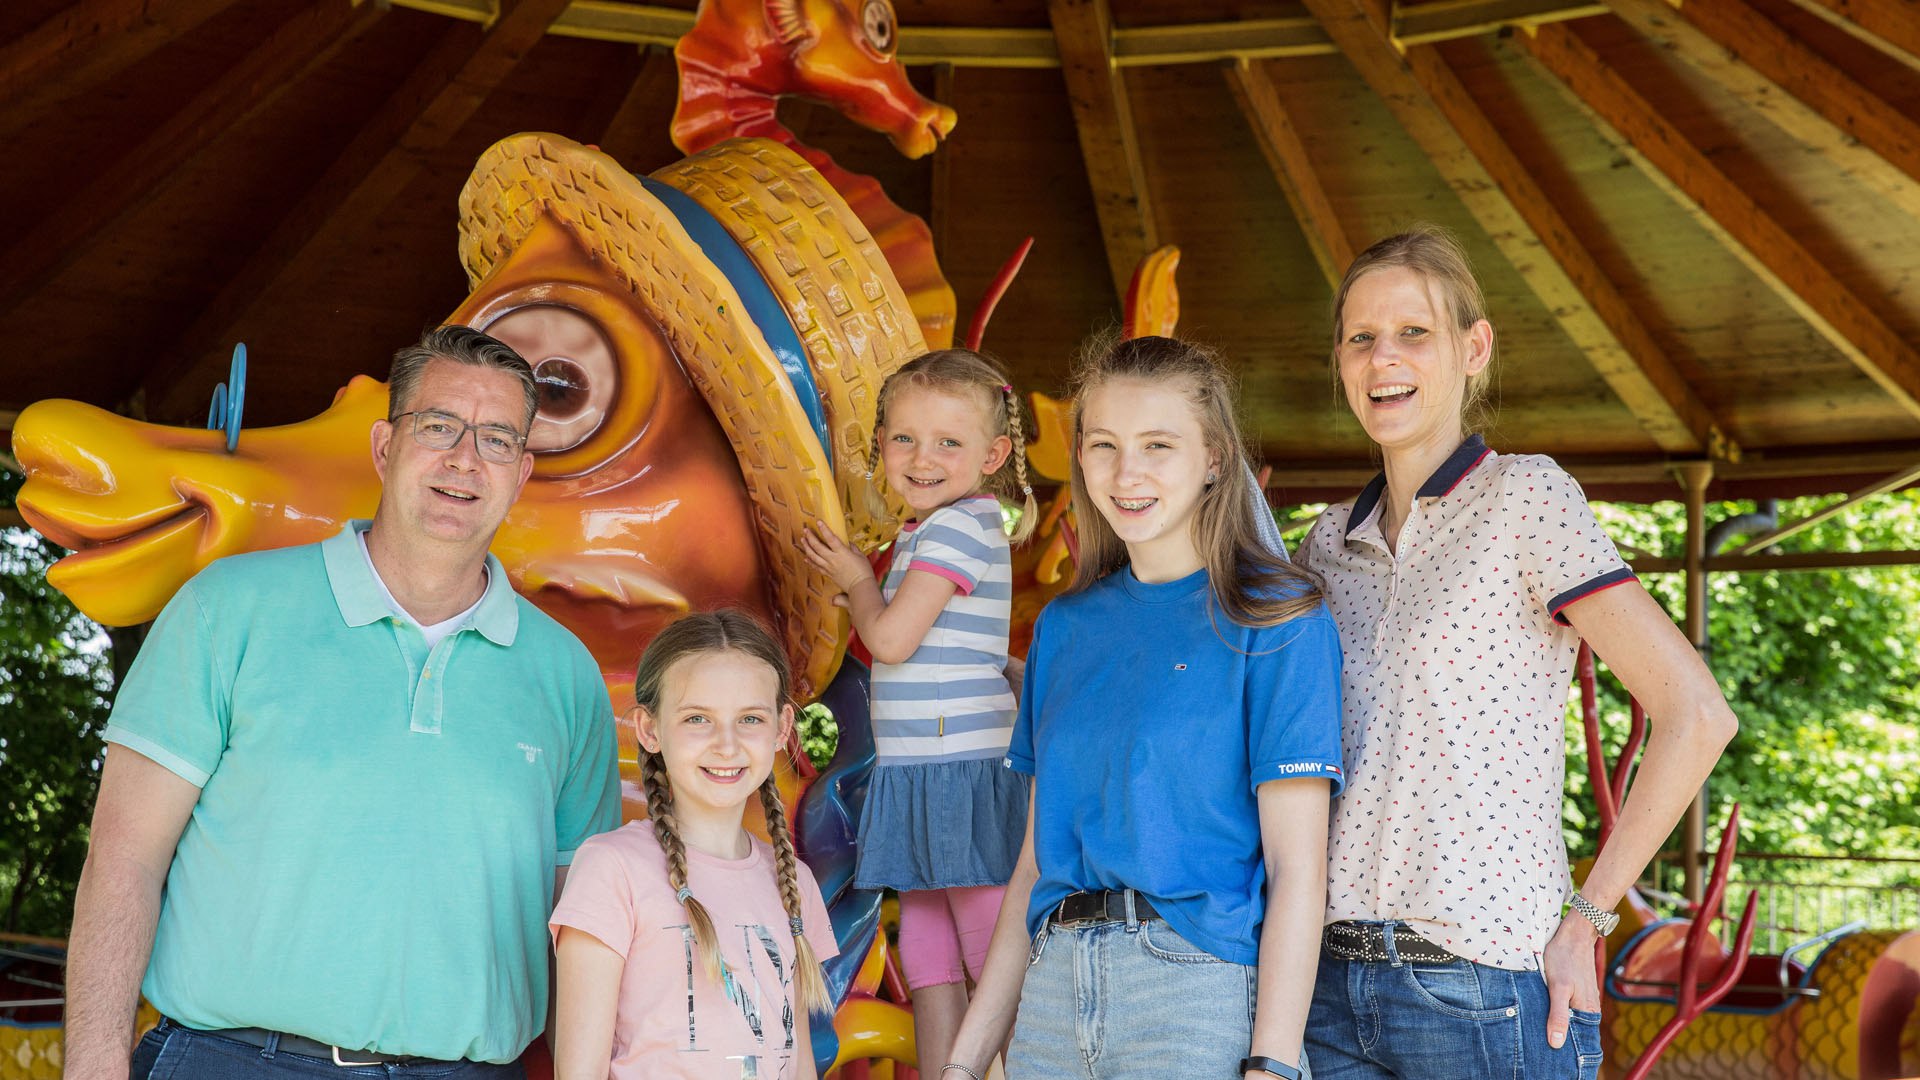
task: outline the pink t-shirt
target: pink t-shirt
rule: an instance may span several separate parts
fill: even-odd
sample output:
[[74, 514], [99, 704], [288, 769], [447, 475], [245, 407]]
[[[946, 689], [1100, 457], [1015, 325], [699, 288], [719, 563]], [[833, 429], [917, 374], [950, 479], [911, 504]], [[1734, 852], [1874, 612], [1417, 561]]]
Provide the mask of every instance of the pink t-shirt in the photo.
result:
[[[776, 858], [770, 846], [755, 837], [748, 857], [733, 861], [687, 849], [688, 885], [712, 917], [723, 956], [736, 981], [733, 998], [696, 963], [684, 909], [668, 883], [665, 857], [650, 822], [638, 821], [589, 839], [577, 852], [549, 926], [556, 938], [562, 925], [588, 933], [624, 957], [610, 1074], [612, 1080], [746, 1078], [780, 1080], [797, 1076], [794, 1025], [805, 1021], [794, 1003], [793, 942], [776, 881]], [[825, 905], [811, 871], [798, 866], [807, 940], [823, 962], [839, 952]]]

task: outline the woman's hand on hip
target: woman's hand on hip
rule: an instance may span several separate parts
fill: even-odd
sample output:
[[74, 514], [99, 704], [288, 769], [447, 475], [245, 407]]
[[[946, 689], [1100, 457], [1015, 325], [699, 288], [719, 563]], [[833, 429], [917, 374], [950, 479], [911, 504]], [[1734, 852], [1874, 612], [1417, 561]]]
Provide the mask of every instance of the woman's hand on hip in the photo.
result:
[[1549, 1011], [1546, 1023], [1548, 1044], [1556, 1050], [1565, 1044], [1572, 1009], [1598, 1013], [1601, 1001], [1598, 983], [1595, 946], [1599, 931], [1579, 912], [1568, 912], [1548, 944], [1542, 958], [1542, 973], [1548, 988]]

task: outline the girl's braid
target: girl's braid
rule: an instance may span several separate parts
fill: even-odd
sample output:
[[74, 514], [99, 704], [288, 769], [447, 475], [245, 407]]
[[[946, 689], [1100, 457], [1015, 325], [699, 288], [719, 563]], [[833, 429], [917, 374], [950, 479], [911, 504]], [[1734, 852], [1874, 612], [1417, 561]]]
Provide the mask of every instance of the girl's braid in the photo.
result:
[[801, 896], [797, 857], [775, 776], [771, 773], [758, 789], [769, 837], [776, 856], [777, 881], [784, 908], [788, 916], [795, 947], [794, 973], [797, 1000], [803, 1012], [827, 1014], [832, 1006], [820, 963], [805, 934], [803, 901]]
[[1022, 498], [1020, 519], [1009, 539], [1016, 545], [1028, 538], [1039, 523], [1038, 507], [1029, 479], [1024, 430], [1024, 422], [1019, 400], [1010, 383], [999, 386], [1006, 412], [1007, 428], [1012, 444], [1012, 465]]
[[661, 756], [643, 748], [639, 758], [649, 817], [668, 862], [668, 880], [686, 911], [697, 957], [710, 976], [724, 987], [729, 979], [710, 916], [689, 889], [684, 845], [677, 831], [677, 823], [673, 814], [671, 786]]

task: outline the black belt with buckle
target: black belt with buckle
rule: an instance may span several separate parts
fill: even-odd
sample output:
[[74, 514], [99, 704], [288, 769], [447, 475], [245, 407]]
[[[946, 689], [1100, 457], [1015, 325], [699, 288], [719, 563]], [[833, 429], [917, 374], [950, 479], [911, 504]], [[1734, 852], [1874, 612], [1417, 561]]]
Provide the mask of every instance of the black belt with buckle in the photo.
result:
[[[1386, 945], [1385, 924], [1342, 921], [1327, 925], [1323, 933], [1322, 951], [1330, 957], [1348, 961], [1373, 963], [1391, 961]], [[1459, 961], [1460, 957], [1420, 937], [1404, 924], [1395, 924], [1393, 934], [1394, 951], [1402, 963], [1451, 963]]]
[[1131, 890], [1104, 890], [1088, 892], [1076, 892], [1065, 898], [1055, 909], [1049, 920], [1054, 925], [1067, 925], [1084, 922], [1115, 921], [1126, 921], [1128, 917], [1126, 898], [1130, 893], [1133, 899], [1132, 917], [1137, 921], [1158, 918], [1158, 914], [1146, 896]]
[[194, 1033], [226, 1039], [265, 1049], [277, 1035], [276, 1051], [320, 1059], [344, 1068], [392, 1065], [417, 1066], [455, 1066], [464, 1062], [403, 1055], [384, 1054], [368, 1050], [348, 1050], [291, 1033], [277, 1033], [258, 1028], [246, 1028], [207, 1030], [192, 1028], [169, 1021], [175, 1025]]

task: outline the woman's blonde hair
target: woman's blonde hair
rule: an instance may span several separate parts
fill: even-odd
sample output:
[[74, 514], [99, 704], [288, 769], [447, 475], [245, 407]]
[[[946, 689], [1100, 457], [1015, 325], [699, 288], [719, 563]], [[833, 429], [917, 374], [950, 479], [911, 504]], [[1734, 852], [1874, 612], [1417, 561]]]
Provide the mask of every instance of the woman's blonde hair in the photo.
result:
[[[777, 675], [777, 708], [789, 705], [791, 677], [785, 653], [770, 631], [752, 616], [730, 608], [684, 616], [659, 632], [642, 654], [636, 672], [634, 691], [636, 703], [659, 719], [663, 683], [671, 667], [683, 660], [712, 653], [737, 652], [763, 662]], [[668, 879], [686, 911], [697, 955], [710, 976], [725, 987], [733, 980], [718, 947], [716, 932], [707, 910], [689, 889], [685, 853], [674, 812], [672, 788], [662, 756], [641, 746], [637, 752], [650, 821], [667, 859]], [[771, 772], [757, 790], [776, 860], [777, 883], [794, 942], [796, 1000], [804, 1011], [815, 1013], [830, 1012], [831, 1001], [820, 962], [806, 937], [797, 855], [775, 777]]]
[[1073, 370], [1071, 398], [1075, 446], [1070, 458], [1070, 476], [1081, 550], [1070, 592], [1082, 591], [1128, 562], [1127, 548], [1089, 498], [1079, 454], [1087, 396], [1114, 379], [1131, 379], [1168, 385], [1184, 393], [1193, 406], [1206, 447], [1217, 459], [1216, 478], [1203, 489], [1193, 513], [1194, 544], [1207, 570], [1215, 600], [1234, 622], [1248, 626], [1272, 626], [1309, 612], [1321, 603], [1322, 589], [1318, 577], [1269, 552], [1259, 540], [1252, 508], [1254, 498], [1234, 406], [1230, 375], [1215, 352], [1195, 343], [1155, 336], [1124, 339], [1108, 331], [1085, 344]]
[[885, 380], [878, 395], [876, 424], [869, 457], [869, 479], [878, 471], [881, 459], [880, 438], [889, 403], [900, 388], [911, 385], [977, 398], [985, 409], [990, 436], [1005, 436], [1011, 440], [1010, 470], [1003, 467], [983, 477], [982, 488], [1004, 503], [1019, 505], [1021, 513], [1009, 540], [1016, 544], [1025, 540], [1038, 524], [1037, 503], [1029, 480], [1025, 446], [1026, 424], [1018, 397], [1000, 364], [983, 354], [960, 347], [926, 353], [902, 366]]
[[[1344, 339], [1344, 306], [1354, 283], [1367, 274], [1392, 269], [1408, 269], [1439, 290], [1445, 312], [1451, 316], [1455, 333], [1465, 333], [1487, 317], [1484, 295], [1462, 247], [1450, 231], [1430, 223], [1420, 223], [1403, 232], [1378, 241], [1357, 256], [1347, 270], [1333, 298], [1332, 314], [1333, 336], [1332, 362], [1334, 382], [1339, 383], [1339, 351]], [[1485, 404], [1492, 379], [1494, 355], [1490, 344], [1488, 364], [1467, 380], [1463, 409], [1463, 424], [1468, 431], [1479, 429], [1487, 420]]]

